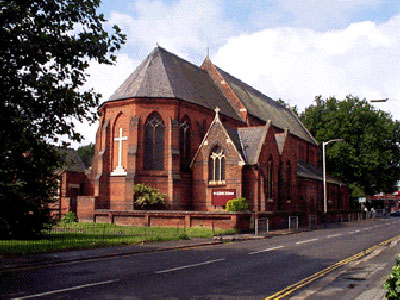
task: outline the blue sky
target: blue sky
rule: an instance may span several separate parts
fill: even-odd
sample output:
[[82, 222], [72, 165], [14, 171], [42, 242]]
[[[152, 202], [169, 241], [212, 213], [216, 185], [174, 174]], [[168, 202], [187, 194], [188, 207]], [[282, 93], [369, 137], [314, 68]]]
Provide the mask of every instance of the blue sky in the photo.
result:
[[[390, 102], [375, 104], [377, 108], [390, 112], [394, 118], [400, 120], [400, 0], [190, 0], [161, 1], [145, 0], [131, 1], [115, 0], [103, 0], [100, 9], [111, 25], [116, 24], [128, 35], [128, 42], [118, 54], [117, 66], [102, 66], [92, 63], [89, 69], [90, 78], [86, 84], [103, 94], [105, 101], [115, 91], [136, 67], [152, 50], [157, 42], [164, 48], [195, 64], [200, 65], [209, 46], [213, 63], [274, 99], [280, 98], [302, 110], [313, 102], [316, 95], [325, 97], [336, 96], [339, 100], [350, 94], [368, 99], [391, 98]], [[97, 125], [89, 127], [84, 124], [77, 126], [85, 133], [86, 139], [85, 143], [94, 142]]]

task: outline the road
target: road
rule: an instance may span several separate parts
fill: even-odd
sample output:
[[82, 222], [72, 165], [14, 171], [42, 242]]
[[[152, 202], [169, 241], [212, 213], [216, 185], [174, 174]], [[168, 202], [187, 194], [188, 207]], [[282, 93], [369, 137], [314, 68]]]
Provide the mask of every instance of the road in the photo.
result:
[[254, 240], [235, 243], [163, 252], [131, 255], [51, 266], [21, 270], [8, 271], [1, 274], [0, 298], [11, 299], [238, 299], [262, 299], [273, 294], [342, 260], [400, 234], [399, 218], [363, 221], [359, 223], [348, 223], [342, 226], [283, 236], [278, 236], [271, 239]]

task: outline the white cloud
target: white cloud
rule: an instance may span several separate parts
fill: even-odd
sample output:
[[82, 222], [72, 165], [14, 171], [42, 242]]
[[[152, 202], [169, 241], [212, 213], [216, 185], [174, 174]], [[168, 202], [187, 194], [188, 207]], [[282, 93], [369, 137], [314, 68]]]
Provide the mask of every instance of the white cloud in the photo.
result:
[[[101, 65], [94, 61], [90, 65], [87, 72], [90, 76], [88, 77], [85, 85], [81, 90], [87, 90], [93, 88], [98, 93], [102, 94], [101, 102], [107, 101], [114, 92], [122, 83], [135, 69], [140, 62], [131, 58], [126, 54], [122, 53], [118, 56], [116, 65]], [[85, 139], [81, 144], [72, 141], [72, 147], [76, 148], [82, 145], [86, 145], [90, 143], [95, 143], [95, 139], [98, 123], [90, 125], [86, 122], [82, 122], [74, 121], [76, 131], [84, 135]]]
[[400, 15], [382, 24], [370, 22], [353, 23], [344, 29], [324, 32], [320, 32], [310, 29], [303, 29], [287, 27], [283, 28], [266, 29], [257, 33], [233, 37], [220, 49], [212, 60], [218, 66], [275, 99], [281, 98], [292, 105], [296, 105], [302, 110], [313, 102], [315, 96], [321, 95], [325, 97], [332, 96], [342, 99], [349, 94], [369, 99], [380, 99], [388, 97], [399, 100], [381, 104], [376, 104], [376, 107], [390, 111], [395, 118], [400, 120]]
[[233, 27], [230, 22], [223, 19], [223, 3], [219, 0], [207, 0], [203, 1], [191, 0], [182, 0], [170, 3], [166, 3], [161, 1], [143, 0], [135, 2], [132, 6], [135, 14], [131, 15], [125, 13], [111, 12], [110, 23], [115, 24], [121, 27], [128, 37], [128, 46], [138, 49], [141, 56], [147, 55], [151, 50], [158, 43], [169, 51], [179, 54], [182, 57], [187, 59], [195, 57], [199, 55], [204, 58], [205, 51], [206, 47], [215, 47], [222, 44], [233, 31]]

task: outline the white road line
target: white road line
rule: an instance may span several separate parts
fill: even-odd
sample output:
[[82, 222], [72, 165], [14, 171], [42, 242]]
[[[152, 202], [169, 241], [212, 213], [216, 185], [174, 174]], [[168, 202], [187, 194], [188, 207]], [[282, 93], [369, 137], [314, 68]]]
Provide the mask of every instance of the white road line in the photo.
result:
[[370, 227], [366, 227], [368, 228], [363, 228], [363, 230], [368, 230], [372, 228]]
[[272, 251], [283, 247], [284, 246], [274, 246], [276, 247], [272, 247], [259, 251], [251, 252], [247, 254], [251, 255], [260, 253]]
[[212, 264], [212, 263], [225, 260], [225, 258], [221, 258], [221, 259], [208, 260], [202, 263], [192, 264], [183, 266], [175, 267], [171, 269], [164, 270], [158, 271], [154, 271], [155, 274], [159, 274], [164, 273], [177, 271], [182, 270], [193, 267], [204, 265]]
[[377, 228], [381, 226], [377, 225], [375, 226], [373, 227], [376, 228]]
[[336, 236], [340, 236], [343, 234], [331, 234], [333, 235], [328, 235], [327, 238], [336, 237]]
[[312, 239], [308, 240], [300, 241], [296, 242], [296, 245], [303, 244], [309, 242], [316, 241], [319, 239]]
[[58, 293], [75, 290], [82, 289], [87, 287], [103, 285], [108, 284], [119, 281], [120, 280], [116, 279], [114, 280], [110, 280], [102, 282], [93, 283], [80, 285], [69, 288], [55, 290], [44, 292], [40, 294], [31, 295], [27, 296], [18, 297], [14, 298], [10, 298], [13, 300], [17, 300], [33, 298], [44, 296], [52, 295]]

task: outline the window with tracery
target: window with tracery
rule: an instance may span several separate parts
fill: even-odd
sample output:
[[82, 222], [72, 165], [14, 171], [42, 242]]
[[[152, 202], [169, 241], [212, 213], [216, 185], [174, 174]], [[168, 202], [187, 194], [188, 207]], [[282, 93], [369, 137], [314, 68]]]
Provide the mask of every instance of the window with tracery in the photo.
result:
[[191, 143], [190, 138], [191, 132], [190, 121], [187, 119], [189, 118], [185, 118], [180, 122], [179, 127], [179, 134], [180, 158], [180, 162], [181, 170], [185, 171], [189, 170], [191, 149]]
[[209, 157], [209, 183], [212, 184], [225, 184], [225, 155], [223, 149], [219, 146], [215, 146], [212, 150]]
[[145, 155], [144, 168], [147, 170], [164, 170], [164, 142], [165, 126], [163, 121], [161, 117], [157, 112], [153, 112], [147, 119], [145, 125]]
[[267, 198], [272, 199], [273, 181], [273, 166], [272, 157], [270, 157], [267, 164]]

